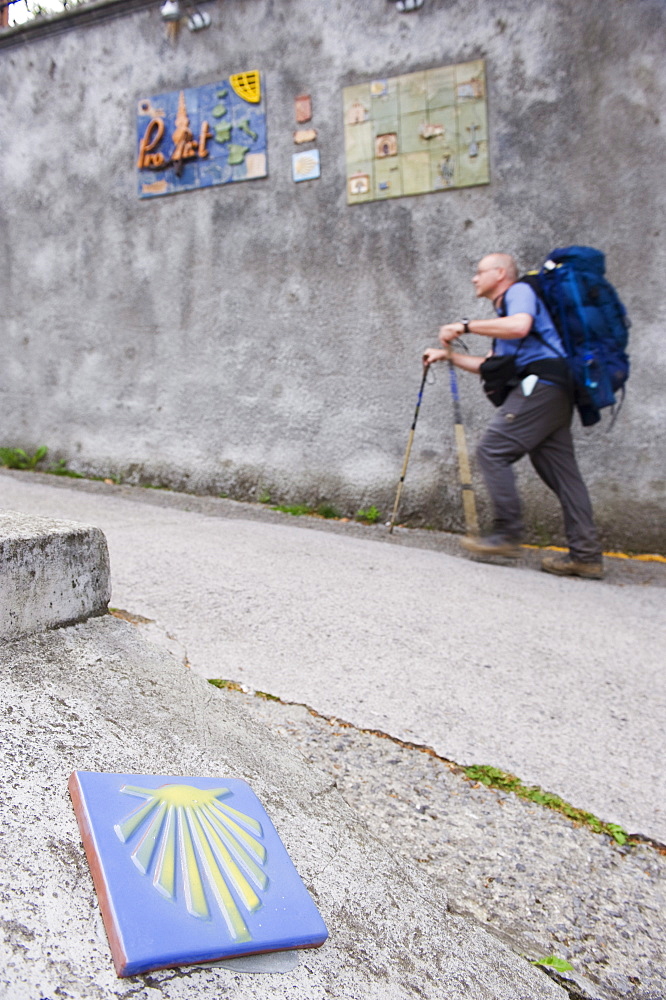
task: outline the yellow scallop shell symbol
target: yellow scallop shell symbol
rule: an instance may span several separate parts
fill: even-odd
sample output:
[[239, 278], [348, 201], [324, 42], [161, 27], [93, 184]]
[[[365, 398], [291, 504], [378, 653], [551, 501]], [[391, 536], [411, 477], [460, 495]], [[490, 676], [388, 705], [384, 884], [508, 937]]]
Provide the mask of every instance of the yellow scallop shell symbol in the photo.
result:
[[235, 93], [242, 99], [250, 103], [259, 103], [261, 99], [261, 76], [260, 71], [248, 71], [242, 73], [234, 74], [229, 77], [230, 84]]
[[226, 788], [201, 789], [187, 784], [167, 784], [153, 790], [124, 784], [119, 791], [145, 800], [114, 827], [118, 839], [133, 846], [131, 859], [142, 874], [151, 877], [154, 887], [164, 898], [177, 902], [182, 901], [190, 915], [203, 920], [211, 919], [211, 905], [217, 904], [232, 936], [236, 941], [250, 941], [252, 937], [241, 911], [241, 907], [251, 914], [263, 905], [259, 893], [268, 890], [269, 880], [263, 869], [267, 859], [266, 849], [260, 841], [263, 831], [259, 822], [222, 801], [232, 793]]

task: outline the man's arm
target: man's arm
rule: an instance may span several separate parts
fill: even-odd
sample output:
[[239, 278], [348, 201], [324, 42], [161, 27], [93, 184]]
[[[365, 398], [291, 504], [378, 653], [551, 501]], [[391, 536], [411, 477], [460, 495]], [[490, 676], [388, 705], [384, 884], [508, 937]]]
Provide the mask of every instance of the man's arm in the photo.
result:
[[499, 339], [523, 339], [532, 329], [534, 318], [530, 313], [521, 312], [505, 317], [497, 317], [481, 320], [471, 320], [467, 322], [467, 331], [462, 321], [444, 325], [440, 328], [439, 335], [440, 342], [445, 345], [458, 338], [466, 332]]

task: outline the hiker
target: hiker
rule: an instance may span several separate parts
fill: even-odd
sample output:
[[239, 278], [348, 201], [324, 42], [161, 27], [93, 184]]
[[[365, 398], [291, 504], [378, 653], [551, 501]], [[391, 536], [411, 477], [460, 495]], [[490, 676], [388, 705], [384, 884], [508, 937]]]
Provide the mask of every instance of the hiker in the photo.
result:
[[[442, 348], [428, 348], [422, 358], [426, 366], [445, 359], [464, 371], [481, 374], [488, 397], [496, 397], [503, 384], [506, 397], [484, 435], [476, 453], [494, 508], [493, 534], [484, 538], [467, 537], [461, 542], [466, 550], [481, 557], [517, 557], [523, 528], [520, 502], [512, 464], [527, 454], [542, 481], [556, 494], [562, 507], [569, 554], [543, 557], [542, 569], [553, 574], [596, 579], [603, 578], [603, 562], [589, 497], [576, 462], [571, 432], [572, 398], [564, 349], [547, 309], [529, 285], [519, 281], [515, 259], [506, 253], [493, 253], [482, 258], [472, 281], [478, 298], [488, 298], [495, 308], [496, 318], [453, 322], [440, 327], [439, 336]], [[452, 351], [451, 343], [466, 332], [493, 338], [493, 347], [486, 359]]]

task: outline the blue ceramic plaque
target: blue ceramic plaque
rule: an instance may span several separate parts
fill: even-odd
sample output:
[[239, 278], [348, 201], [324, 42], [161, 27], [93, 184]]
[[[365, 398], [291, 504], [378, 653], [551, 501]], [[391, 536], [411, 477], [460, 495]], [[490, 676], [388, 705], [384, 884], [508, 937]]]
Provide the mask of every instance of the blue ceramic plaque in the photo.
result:
[[100, 905], [116, 971], [121, 978], [168, 967], [209, 962], [265, 952], [321, 946], [327, 937], [326, 927], [259, 800], [247, 783], [238, 779], [191, 778], [157, 775], [128, 775], [79, 771], [70, 775], [69, 788]]
[[267, 176], [267, 148], [265, 98], [261, 73], [257, 70], [234, 74], [216, 83], [140, 99], [137, 106], [137, 164], [139, 197], [147, 198]]

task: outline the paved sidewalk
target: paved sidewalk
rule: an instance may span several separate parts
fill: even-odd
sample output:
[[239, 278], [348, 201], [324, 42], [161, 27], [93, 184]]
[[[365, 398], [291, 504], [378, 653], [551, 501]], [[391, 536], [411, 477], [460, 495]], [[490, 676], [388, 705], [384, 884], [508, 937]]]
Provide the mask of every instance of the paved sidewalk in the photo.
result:
[[114, 605], [157, 621], [185, 651], [192, 668], [205, 676], [228, 678], [367, 728], [433, 747], [441, 756], [465, 764], [491, 764], [563, 796], [567, 800], [629, 830], [666, 842], [666, 786], [662, 766], [665, 707], [663, 672], [664, 566], [614, 563], [607, 582], [559, 579], [534, 571], [532, 553], [520, 567], [488, 566], [447, 553], [456, 540], [422, 531], [388, 544], [385, 530], [343, 525], [312, 530], [315, 523], [232, 502], [3, 471], [0, 475], [0, 507], [88, 522], [104, 529], [110, 548]]
[[[0, 645], [3, 712], [0, 771], [11, 776], [2, 792], [0, 878], [3, 905], [0, 941], [0, 995], [3, 1000], [364, 1000], [565, 1000], [569, 994], [471, 920], [448, 912], [446, 890], [374, 837], [344, 801], [330, 776], [307, 764], [295, 748], [157, 647], [145, 642], [134, 627], [107, 615]], [[120, 979], [116, 975], [66, 784], [73, 770], [128, 775], [200, 776], [245, 779], [262, 802], [330, 933], [322, 948], [242, 962], [170, 968]], [[100, 846], [112, 868], [125, 865], [126, 884], [146, 920], [144, 946], [167, 949], [178, 926], [194, 941], [181, 877], [175, 877], [175, 898], [161, 901], [150, 884], [157, 860], [148, 861], [147, 879], [131, 862], [141, 835], [131, 836], [117, 854], [102, 834]], [[224, 891], [211, 889], [209, 862], [221, 861], [222, 882], [237, 884], [210, 837], [211, 858], [194, 860], [217, 934], [229, 944], [232, 935], [211, 913], [226, 909]], [[263, 888], [279, 893], [280, 869], [268, 856], [269, 885], [258, 889], [258, 907], [250, 926], [255, 935], [261, 926]], [[107, 819], [113, 823], [133, 808], [112, 795]], [[128, 923], [120, 946], [137, 937], [137, 922]], [[173, 839], [163, 836], [159, 845], [173, 858]], [[167, 914], [174, 919], [170, 935], [160, 923]], [[200, 948], [212, 939], [204, 930]]]
[[285, 738], [311, 763], [330, 774], [343, 797], [397, 858], [411, 859], [435, 890], [445, 888], [450, 912], [469, 916], [520, 954], [532, 960], [554, 955], [572, 966], [557, 979], [577, 1000], [663, 1000], [666, 996], [666, 852], [648, 844], [621, 845], [550, 810], [509, 793], [469, 781], [456, 768], [433, 755], [316, 715], [307, 709], [227, 688], [216, 692], [222, 706], [238, 704], [254, 718]]

